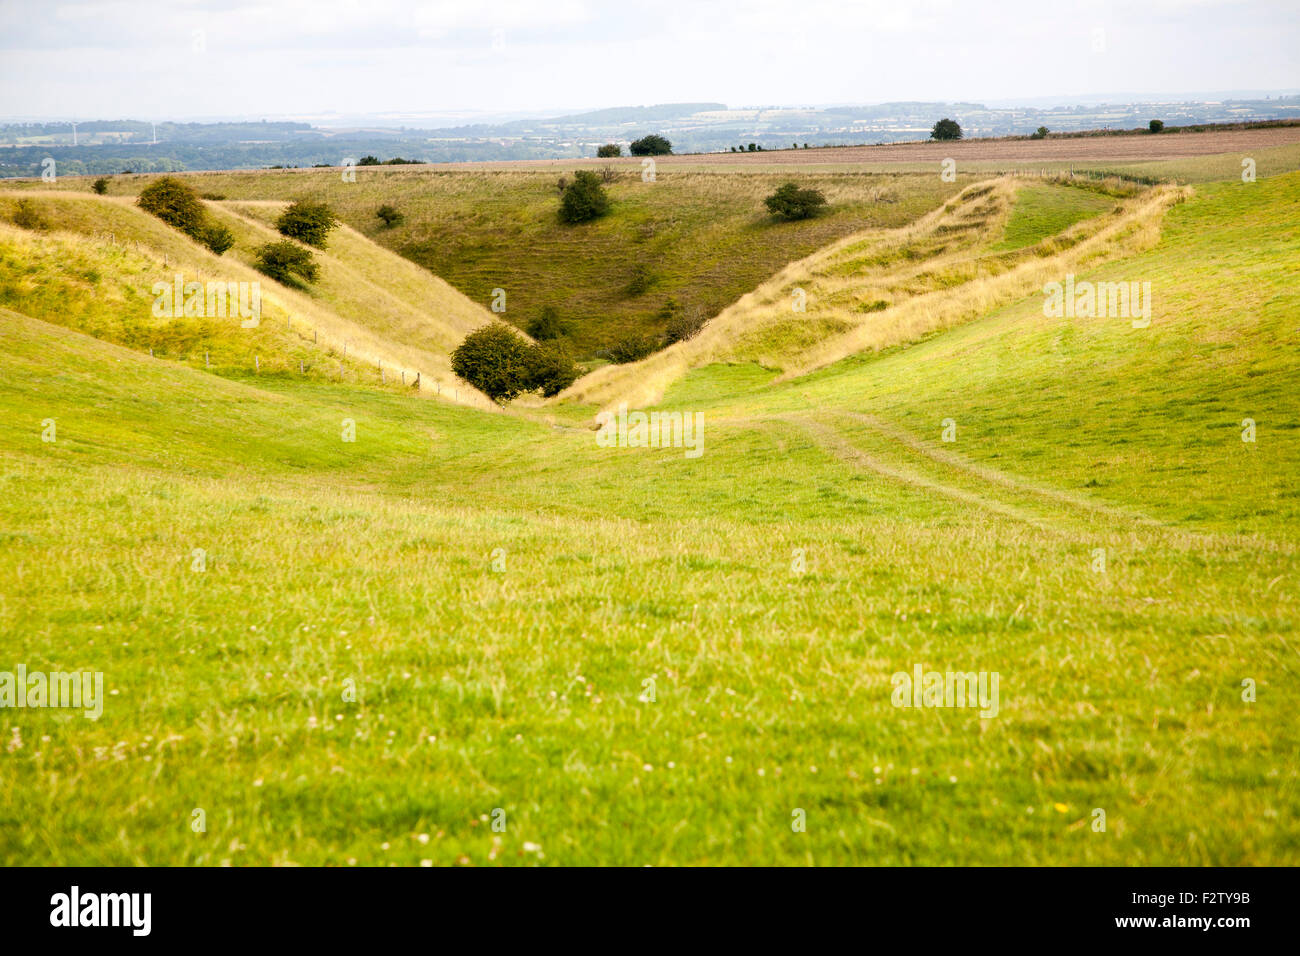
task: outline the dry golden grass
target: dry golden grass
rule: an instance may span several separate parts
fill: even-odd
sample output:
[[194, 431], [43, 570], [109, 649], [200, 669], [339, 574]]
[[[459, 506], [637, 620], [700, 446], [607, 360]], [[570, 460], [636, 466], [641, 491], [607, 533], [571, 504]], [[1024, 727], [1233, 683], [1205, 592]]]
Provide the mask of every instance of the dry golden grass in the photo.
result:
[[[343, 225], [331, 235], [328, 249], [313, 252], [321, 268], [320, 280], [308, 289], [291, 289], [253, 269], [256, 248], [282, 237], [252, 210], [236, 208], [241, 204], [207, 203], [212, 216], [236, 235], [236, 244], [220, 257], [140, 209], [128, 198], [95, 196], [77, 192], [46, 191], [23, 196], [51, 227], [47, 232], [32, 232], [3, 224], [3, 241], [30, 249], [33, 259], [55, 264], [62, 259], [87, 263], [102, 279], [97, 295], [121, 295], [128, 290], [137, 314], [148, 316], [134, 300], [150, 303], [152, 286], [181, 273], [187, 281], [259, 282], [262, 294], [262, 323], [283, 327], [319, 353], [321, 363], [343, 356], [377, 371], [381, 364], [389, 380], [420, 381], [420, 392], [482, 409], [498, 409], [494, 402], [452, 375], [449, 354], [466, 332], [491, 320], [491, 314], [440, 280]], [[0, 218], [9, 218], [12, 197], [0, 195]], [[275, 356], [263, 353], [262, 360], [272, 364]], [[76, 326], [75, 316], [65, 323]], [[67, 281], [82, 281], [70, 274]]]

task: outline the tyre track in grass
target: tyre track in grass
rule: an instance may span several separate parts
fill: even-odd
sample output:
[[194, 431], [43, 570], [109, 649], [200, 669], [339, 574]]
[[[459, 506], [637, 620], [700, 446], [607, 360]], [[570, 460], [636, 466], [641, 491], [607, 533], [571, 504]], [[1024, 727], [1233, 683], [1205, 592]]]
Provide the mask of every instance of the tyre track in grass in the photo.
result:
[[[1112, 541], [1122, 537], [1162, 540], [1167, 546], [1222, 550], [1260, 547], [1264, 542], [1258, 537], [1218, 534], [1181, 528], [1134, 510], [1122, 508], [1075, 493], [1047, 486], [968, 460], [955, 453], [936, 448], [904, 430], [869, 415], [841, 410], [831, 410], [814, 414], [797, 413], [772, 418], [802, 431], [830, 455], [860, 470], [1018, 522], [1059, 538], [1098, 544], [1102, 536]], [[1269, 540], [1266, 546], [1275, 552], [1293, 554], [1296, 549], [1288, 543]], [[838, 424], [851, 421], [866, 430], [848, 434]]]

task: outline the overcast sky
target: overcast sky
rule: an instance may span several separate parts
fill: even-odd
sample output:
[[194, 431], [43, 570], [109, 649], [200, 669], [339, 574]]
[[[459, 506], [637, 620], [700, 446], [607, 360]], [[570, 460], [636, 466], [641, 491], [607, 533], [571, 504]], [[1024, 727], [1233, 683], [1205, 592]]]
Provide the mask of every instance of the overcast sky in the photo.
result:
[[988, 3], [936, 0], [445, 0], [406, 3], [395, 0], [90, 0], [70, 3], [0, 0], [0, 115], [70, 118], [161, 118], [574, 110], [683, 101], [718, 101], [732, 106], [870, 103], [892, 100], [1019, 101], [1058, 95], [1300, 88], [1300, 0], [1000, 0]]

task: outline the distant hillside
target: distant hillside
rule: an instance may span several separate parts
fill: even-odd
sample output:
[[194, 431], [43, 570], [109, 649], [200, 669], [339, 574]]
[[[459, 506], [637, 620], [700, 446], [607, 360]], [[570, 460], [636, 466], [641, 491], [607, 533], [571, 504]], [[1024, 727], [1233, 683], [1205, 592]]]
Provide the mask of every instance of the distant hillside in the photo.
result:
[[599, 143], [624, 143], [647, 133], [662, 133], [673, 142], [675, 152], [717, 152], [753, 143], [766, 149], [887, 143], [924, 139], [938, 118], [957, 119], [968, 137], [1030, 135], [1042, 125], [1057, 133], [1145, 128], [1151, 118], [1162, 119], [1168, 128], [1300, 118], [1300, 95], [1275, 98], [1138, 102], [1041, 107], [993, 107], [971, 102], [900, 102], [820, 108], [744, 107], [708, 102], [608, 108], [576, 114], [436, 128], [327, 128], [298, 123], [158, 123], [156, 129], [147, 121], [121, 120], [78, 123], [76, 147], [71, 123], [15, 124], [0, 127], [0, 177], [41, 175], [45, 159], [54, 159], [64, 175], [331, 165], [373, 154], [384, 160], [397, 157], [435, 163], [592, 157]]

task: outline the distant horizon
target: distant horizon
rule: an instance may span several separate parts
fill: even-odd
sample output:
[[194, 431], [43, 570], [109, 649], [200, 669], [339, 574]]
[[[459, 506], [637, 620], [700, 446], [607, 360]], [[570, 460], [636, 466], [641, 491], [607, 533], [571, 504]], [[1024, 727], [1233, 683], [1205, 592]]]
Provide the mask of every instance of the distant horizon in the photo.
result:
[[[303, 122], [326, 129], [356, 127], [359, 123], [380, 128], [400, 128], [414, 121], [442, 121], [442, 127], [488, 123], [502, 123], [531, 119], [559, 119], [598, 111], [673, 106], [682, 103], [724, 103], [704, 97], [690, 100], [559, 107], [523, 111], [461, 110], [399, 111], [395, 110], [366, 113], [291, 111], [285, 113], [144, 115], [125, 112], [101, 115], [0, 115], [0, 124], [79, 123], [115, 121], [191, 123]], [[932, 104], [942, 106], [976, 104], [991, 109], [1050, 109], [1075, 106], [1168, 104], [1300, 98], [1300, 87], [1285, 88], [1182, 91], [1167, 93], [1124, 92], [1115, 94], [1042, 96], [998, 99], [974, 97], [926, 99], [844, 100], [772, 104], [725, 104], [728, 111], [769, 110], [816, 110], [877, 107], [894, 103]]]

